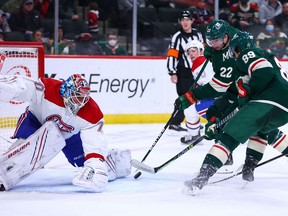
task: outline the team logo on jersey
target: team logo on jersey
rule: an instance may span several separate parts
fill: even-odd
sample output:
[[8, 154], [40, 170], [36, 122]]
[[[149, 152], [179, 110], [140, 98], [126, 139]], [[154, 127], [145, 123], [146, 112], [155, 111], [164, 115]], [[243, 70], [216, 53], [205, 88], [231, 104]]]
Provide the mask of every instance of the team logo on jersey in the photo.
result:
[[225, 60], [230, 60], [228, 59], [234, 58], [233, 53], [231, 48], [229, 46], [229, 49], [225, 52], [223, 52], [222, 57], [223, 57], [222, 59], [223, 63]]
[[51, 115], [46, 118], [47, 121], [51, 121], [55, 122], [58, 127], [60, 130], [60, 131], [68, 133], [72, 133], [70, 132], [74, 131], [74, 127], [70, 125], [68, 125], [64, 122], [63, 121], [61, 116], [59, 115], [57, 115], [53, 114], [55, 115]]
[[223, 23], [216, 23], [215, 26], [216, 29], [218, 30], [222, 27]]
[[232, 41], [240, 37], [239, 36], [238, 34], [234, 34], [231, 40]]

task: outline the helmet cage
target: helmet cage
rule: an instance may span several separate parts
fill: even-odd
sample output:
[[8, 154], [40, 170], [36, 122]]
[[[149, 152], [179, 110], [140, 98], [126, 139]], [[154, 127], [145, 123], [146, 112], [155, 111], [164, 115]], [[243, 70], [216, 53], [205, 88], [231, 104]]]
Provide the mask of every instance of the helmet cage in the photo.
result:
[[82, 76], [78, 74], [73, 74], [75, 75], [70, 76], [66, 81], [62, 83], [60, 90], [60, 94], [63, 98], [65, 107], [68, 114], [71, 114], [76, 115], [79, 110], [89, 101], [90, 97], [90, 88], [88, 83], [83, 76]]

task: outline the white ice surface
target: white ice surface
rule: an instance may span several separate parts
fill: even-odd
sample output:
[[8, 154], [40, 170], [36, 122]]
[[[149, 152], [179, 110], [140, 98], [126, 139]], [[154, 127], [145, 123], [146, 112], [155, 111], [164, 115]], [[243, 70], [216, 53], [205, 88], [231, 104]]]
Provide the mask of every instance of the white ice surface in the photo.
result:
[[[99, 194], [89, 192], [84, 189], [72, 185], [71, 180], [76, 170], [68, 164], [62, 152], [45, 167], [24, 180], [9, 192], [0, 192], [0, 216], [80, 216], [84, 215], [133, 216], [176, 216], [200, 216], [204, 215], [215, 216], [246, 216], [287, 215], [288, 205], [288, 161], [286, 156], [255, 169], [255, 181], [244, 187], [244, 181], [238, 176], [227, 181], [205, 187], [195, 197], [182, 194], [183, 183], [186, 179], [191, 179], [198, 171], [205, 155], [213, 143], [204, 140], [203, 145], [198, 145], [156, 174], [143, 173], [139, 179], [134, 179], [135, 170], [133, 167], [131, 175], [125, 178], [109, 182], [107, 191]], [[132, 153], [132, 158], [141, 160], [162, 130], [165, 124], [142, 124], [140, 125], [106, 125], [104, 129], [110, 148], [124, 149], [129, 148]], [[166, 131], [147, 158], [145, 163], [151, 166], [159, 166], [185, 148], [179, 141], [181, 135], [175, 136], [168, 135], [170, 131]], [[234, 165], [226, 168], [232, 171], [237, 169], [244, 161], [246, 145], [242, 144], [234, 151]], [[262, 161], [266, 160], [278, 155], [277, 151], [268, 146]], [[209, 180], [213, 181], [224, 178], [232, 174], [216, 174]], [[288, 131], [286, 126], [283, 130]]]

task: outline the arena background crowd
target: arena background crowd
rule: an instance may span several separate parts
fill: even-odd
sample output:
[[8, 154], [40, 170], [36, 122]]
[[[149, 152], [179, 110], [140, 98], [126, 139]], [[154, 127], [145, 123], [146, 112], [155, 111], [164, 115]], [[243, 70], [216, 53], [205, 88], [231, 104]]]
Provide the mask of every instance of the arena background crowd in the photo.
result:
[[[133, 0], [59, 0], [58, 47], [57, 54], [104, 55], [132, 55], [132, 40]], [[181, 11], [189, 10], [194, 18], [193, 27], [201, 31], [204, 37], [205, 28], [215, 17], [215, 5], [213, 0], [137, 0], [137, 56], [166, 56], [169, 43], [173, 34], [179, 30], [178, 18]], [[253, 34], [257, 42], [257, 46], [270, 51], [280, 58], [288, 58], [287, 42], [288, 26], [288, 0], [219, 0], [219, 18], [225, 20], [235, 27]], [[54, 9], [54, 0], [0, 0], [0, 41], [39, 41], [43, 42], [46, 54], [55, 54], [54, 45]]]

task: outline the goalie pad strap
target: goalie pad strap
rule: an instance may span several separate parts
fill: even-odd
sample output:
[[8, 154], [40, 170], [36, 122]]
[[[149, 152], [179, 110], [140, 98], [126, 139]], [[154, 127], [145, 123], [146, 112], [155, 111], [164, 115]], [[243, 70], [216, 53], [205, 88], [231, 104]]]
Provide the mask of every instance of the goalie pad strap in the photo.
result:
[[106, 160], [105, 159], [101, 154], [95, 153], [89, 153], [91, 154], [87, 154], [85, 157], [85, 159], [86, 161], [92, 158], [99, 158], [102, 162]]

